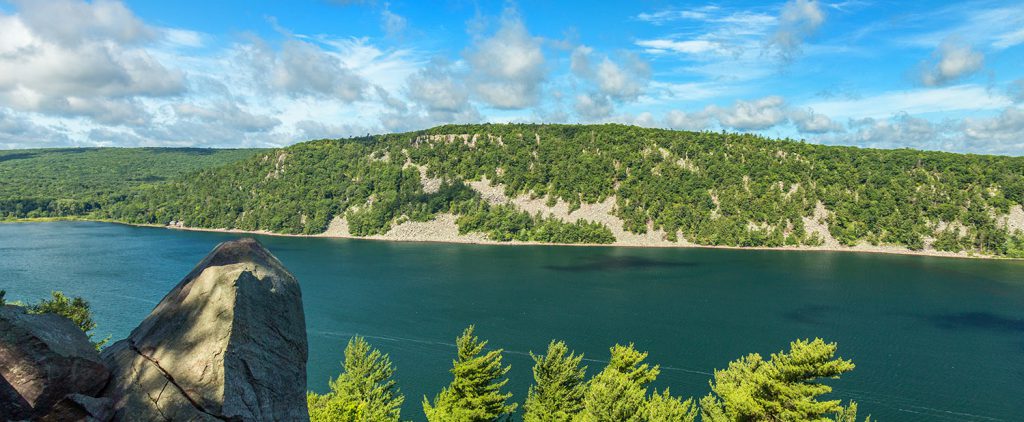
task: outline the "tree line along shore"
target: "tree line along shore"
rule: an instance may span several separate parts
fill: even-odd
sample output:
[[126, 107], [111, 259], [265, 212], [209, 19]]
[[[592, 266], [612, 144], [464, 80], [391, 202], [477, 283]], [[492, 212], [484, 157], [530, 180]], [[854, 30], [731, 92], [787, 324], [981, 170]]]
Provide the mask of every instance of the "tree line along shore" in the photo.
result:
[[[136, 155], [165, 164], [143, 170], [121, 156], [119, 170], [78, 181], [75, 189], [38, 175], [60, 175], [61, 162], [92, 153], [94, 160], [78, 166], [103, 166], [109, 151], [94, 150], [73, 154], [60, 150], [0, 153], [0, 173], [10, 181], [0, 186], [0, 218], [75, 217], [188, 228], [313, 235], [332, 234], [346, 236], [414, 240], [660, 246], [784, 247], [1007, 257], [1024, 257], [1024, 158], [817, 145], [736, 133], [670, 131], [619, 125], [445, 125], [417, 132], [306, 142], [275, 150], [137, 150]], [[158, 161], [162, 153], [177, 160]]]

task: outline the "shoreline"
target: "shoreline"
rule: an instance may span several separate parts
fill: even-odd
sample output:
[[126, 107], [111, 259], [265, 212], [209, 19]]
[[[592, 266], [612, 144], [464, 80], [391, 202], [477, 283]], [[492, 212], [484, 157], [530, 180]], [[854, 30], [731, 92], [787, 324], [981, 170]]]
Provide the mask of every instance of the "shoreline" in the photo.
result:
[[482, 236], [462, 236], [445, 239], [417, 238], [388, 238], [382, 235], [370, 236], [356, 236], [345, 234], [294, 234], [280, 233], [258, 230], [222, 229], [187, 227], [151, 224], [128, 223], [119, 221], [76, 217], [47, 217], [24, 219], [0, 220], [0, 223], [20, 223], [78, 221], [116, 224], [135, 227], [154, 228], [185, 231], [256, 235], [303, 238], [346, 239], [372, 241], [463, 244], [507, 246], [553, 246], [586, 247], [662, 248], [689, 248], [735, 250], [774, 251], [863, 253], [969, 259], [1019, 261], [1024, 259], [960, 252], [947, 252], [931, 250], [916, 251], [894, 246], [874, 246], [866, 245], [854, 247], [836, 246], [785, 246], [779, 247], [757, 246], [753, 247], [718, 245], [704, 245], [688, 243], [652, 244], [644, 244], [625, 242], [618, 242], [609, 244], [551, 243], [512, 241], [496, 241], [487, 239]]

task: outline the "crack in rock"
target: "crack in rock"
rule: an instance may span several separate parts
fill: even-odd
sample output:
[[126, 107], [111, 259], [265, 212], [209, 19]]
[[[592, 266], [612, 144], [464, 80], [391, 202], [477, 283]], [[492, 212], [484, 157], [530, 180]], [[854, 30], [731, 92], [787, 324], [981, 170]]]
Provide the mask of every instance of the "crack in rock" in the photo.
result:
[[[211, 412], [207, 410], [193, 398], [189, 395], [185, 389], [175, 381], [174, 377], [166, 370], [162, 367], [156, 359], [146, 355], [139, 350], [132, 341], [128, 340], [129, 348], [135, 353], [153, 364], [157, 370], [161, 373], [168, 382], [175, 387], [184, 398], [197, 410], [216, 419], [231, 422], [241, 420], [238, 418], [233, 418]], [[161, 413], [158, 405], [154, 401], [154, 407]]]

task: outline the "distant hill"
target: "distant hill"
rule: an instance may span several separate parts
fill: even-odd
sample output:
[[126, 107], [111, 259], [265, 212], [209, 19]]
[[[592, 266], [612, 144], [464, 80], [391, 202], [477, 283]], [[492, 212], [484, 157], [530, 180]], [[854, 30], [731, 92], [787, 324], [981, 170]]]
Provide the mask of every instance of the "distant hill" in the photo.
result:
[[152, 148], [65, 148], [56, 149], [0, 150], [0, 219], [39, 217], [57, 217], [88, 214], [120, 198], [131, 188], [146, 183], [156, 183], [175, 178], [206, 168], [224, 165], [250, 156], [260, 151], [255, 149]]
[[742, 134], [659, 130], [620, 125], [483, 125], [447, 125], [423, 131], [337, 140], [316, 140], [274, 150], [142, 149], [113, 148], [0, 151], [0, 217], [9, 218], [76, 216], [182, 227], [421, 240], [578, 243], [666, 246], [692, 244], [748, 247], [885, 248], [1024, 256], [1024, 157], [969, 155], [909, 150], [882, 150], [820, 145]]
[[[659, 130], [620, 125], [484, 125], [446, 125], [425, 131], [336, 140], [317, 140], [259, 154], [227, 165], [207, 168], [179, 179], [134, 187], [126, 198], [103, 208], [95, 215], [129, 222], [293, 233], [416, 238], [445, 241], [445, 236], [475, 236], [495, 241], [661, 245], [685, 244], [778, 247], [785, 246], [850, 247], [895, 246], [912, 250], [965, 251], [1014, 256], [1024, 254], [1024, 210], [1024, 158], [816, 145], [744, 134]], [[440, 230], [434, 223], [451, 226], [441, 240], [426, 234]]]

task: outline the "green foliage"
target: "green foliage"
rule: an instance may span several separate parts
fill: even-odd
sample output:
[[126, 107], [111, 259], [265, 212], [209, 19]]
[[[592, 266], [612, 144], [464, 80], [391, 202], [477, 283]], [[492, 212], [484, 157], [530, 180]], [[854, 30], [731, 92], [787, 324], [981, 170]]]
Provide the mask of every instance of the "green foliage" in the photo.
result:
[[646, 395], [648, 385], [655, 380], [660, 371], [658, 365], [652, 366], [643, 362], [648, 354], [637, 351], [632, 344], [628, 346], [616, 345], [611, 348], [611, 357], [607, 366], [589, 381], [584, 399], [584, 409], [574, 420], [587, 422], [644, 421], [647, 413], [647, 400]]
[[65, 149], [37, 149], [0, 151], [0, 219], [83, 216], [95, 213], [112, 203], [121, 201], [129, 189], [145, 184], [158, 183], [185, 175], [204, 168], [221, 166], [252, 155], [259, 150], [182, 148], [69, 148]]
[[[616, 345], [610, 349], [610, 358], [604, 369], [585, 382], [586, 367], [581, 365], [584, 357], [572, 351], [562, 341], [551, 341], [544, 356], [531, 354], [535, 384], [531, 386], [525, 403], [523, 419], [528, 422], [694, 422], [699, 412], [703, 422], [780, 421], [857, 422], [857, 403], [851, 401], [844, 408], [838, 400], [818, 401], [819, 396], [830, 394], [832, 388], [819, 382], [823, 378], [835, 378], [854, 369], [853, 362], [835, 357], [836, 345], [817, 339], [792, 341], [789, 352], [774, 353], [767, 362], [758, 354], [748, 355], [730, 363], [727, 369], [715, 371], [710, 394], [701, 399], [699, 408], [693, 399], [672, 396], [669, 390], [647, 392], [660, 373], [659, 366], [646, 363], [647, 353], [636, 350], [633, 345]], [[475, 422], [509, 420], [518, 405], [507, 402], [513, 394], [502, 392], [510, 366], [502, 366], [502, 350], [485, 351], [487, 343], [474, 336], [474, 327], [470, 325], [456, 341], [458, 353], [451, 370], [454, 379], [430, 402], [425, 396], [422, 403], [427, 419], [432, 422]], [[402, 397], [393, 378], [394, 372], [388, 356], [372, 348], [362, 337], [354, 337], [345, 349], [344, 373], [330, 382], [331, 392], [321, 395], [309, 392], [307, 398], [311, 422], [398, 421]]]
[[307, 405], [309, 413], [309, 418], [311, 422], [353, 422], [366, 420], [359, 408], [360, 403], [356, 402], [344, 402], [331, 393], [320, 395], [313, 392], [307, 392]]
[[2, 306], [6, 305], [6, 301], [5, 297], [6, 295], [6, 291], [4, 290], [0, 290], [0, 306]]
[[834, 357], [837, 348], [835, 343], [826, 343], [819, 338], [812, 341], [800, 340], [792, 342], [788, 353], [782, 352], [772, 354], [771, 359], [765, 362], [759, 354], [752, 354], [730, 363], [727, 369], [716, 370], [711, 385], [712, 392], [700, 401], [702, 420], [708, 422], [733, 421], [831, 421], [825, 415], [832, 414], [847, 418], [856, 413], [856, 406], [851, 404], [851, 409], [844, 409], [838, 400], [817, 401], [818, 396], [830, 393], [831, 387], [817, 382], [821, 378], [838, 378], [841, 374], [855, 369], [852, 362]]
[[400, 407], [405, 398], [398, 390], [396, 382], [393, 378], [394, 370], [388, 356], [373, 348], [362, 337], [356, 336], [349, 341], [344, 352], [343, 373], [330, 382], [331, 393], [320, 395], [310, 392], [307, 396], [311, 421], [348, 421], [383, 422], [400, 420]]
[[658, 394], [656, 390], [651, 396], [648, 401], [646, 412], [646, 421], [651, 422], [692, 422], [697, 418], [698, 410], [692, 398], [686, 399], [685, 401], [678, 397], [671, 396], [669, 389], [665, 389], [662, 394]]
[[474, 327], [470, 325], [456, 341], [457, 349], [457, 359], [453, 361], [452, 373], [454, 377], [453, 381], [436, 396], [432, 405], [424, 396], [423, 406], [427, 419], [432, 422], [479, 422], [505, 419], [516, 409], [517, 404], [508, 402], [512, 395], [501, 391], [509, 379], [503, 378], [512, 367], [502, 365], [502, 349], [483, 352], [488, 342], [479, 340], [474, 334]]
[[[60, 291], [52, 291], [50, 299], [44, 299], [37, 303], [28, 306], [27, 311], [34, 314], [40, 314], [49, 313], [63, 316], [69, 319], [73, 322], [92, 340], [93, 336], [91, 332], [96, 325], [92, 318], [91, 313], [90, 306], [87, 301], [80, 297], [69, 298]], [[109, 337], [93, 343], [95, 348], [99, 350], [109, 341]]]
[[582, 410], [586, 385], [584, 381], [586, 366], [579, 366], [583, 356], [570, 352], [564, 342], [554, 340], [549, 344], [546, 354], [539, 356], [530, 354], [534, 361], [533, 372], [535, 384], [530, 387], [524, 407], [524, 422], [568, 422]]
[[[756, 246], [819, 245], [824, 239], [806, 232], [804, 218], [825, 218], [831, 235], [846, 246], [862, 243], [902, 245], [912, 249], [924, 248], [924, 239], [936, 236], [941, 223], [962, 225], [959, 243], [965, 250], [1004, 255], [1008, 234], [994, 219], [1024, 200], [1024, 158], [826, 146], [742, 134], [672, 131], [617, 125], [444, 125], [425, 131], [349, 139], [306, 142], [171, 181], [132, 189], [115, 205], [94, 215], [135, 223], [185, 222], [188, 226], [312, 234], [323, 232], [332, 217], [347, 215], [351, 232], [357, 235], [381, 234], [401, 220], [425, 221], [442, 212], [458, 213], [461, 232], [485, 232], [491, 239], [573, 243], [600, 243], [612, 240], [608, 227], [592, 223], [574, 224], [521, 212], [511, 207], [489, 205], [461, 182], [485, 178], [504, 187], [507, 196], [526, 195], [545, 199], [549, 205], [563, 200], [570, 209], [615, 198], [614, 212], [628, 232], [666, 231], [668, 238], [709, 245]], [[440, 192], [426, 193], [416, 165], [426, 169], [427, 176], [445, 181]], [[823, 206], [828, 214], [815, 216], [817, 205]], [[943, 242], [940, 246], [955, 250], [955, 242]]]
[[1024, 233], [1018, 231], [1013, 235], [1008, 237], [1006, 247], [1006, 256], [1014, 258], [1024, 258]]
[[605, 244], [614, 243], [615, 237], [604, 224], [580, 220], [573, 223], [567, 223], [555, 218], [538, 215], [532, 216], [509, 205], [492, 206], [478, 201], [474, 207], [465, 207], [460, 210], [462, 215], [457, 220], [460, 233], [479, 232], [487, 233], [488, 239], [502, 241], [532, 241], [550, 243], [574, 244], [578, 243]]

